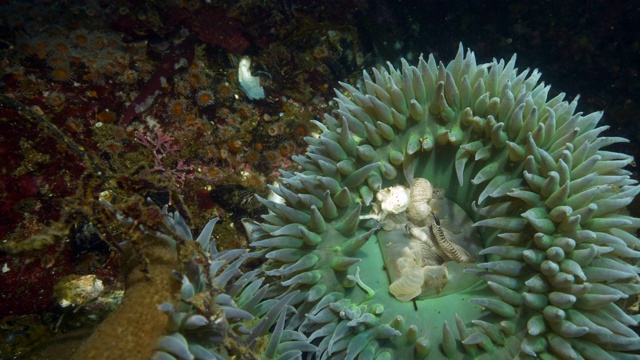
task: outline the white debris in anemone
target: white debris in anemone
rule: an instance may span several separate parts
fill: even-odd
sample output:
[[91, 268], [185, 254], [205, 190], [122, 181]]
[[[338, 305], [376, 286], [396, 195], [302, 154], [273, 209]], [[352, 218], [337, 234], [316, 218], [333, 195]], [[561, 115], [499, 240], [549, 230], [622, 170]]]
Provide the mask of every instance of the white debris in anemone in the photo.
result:
[[362, 217], [376, 219], [382, 223], [382, 230], [394, 236], [389, 236], [392, 241], [385, 241], [380, 244], [386, 266], [391, 282], [389, 290], [398, 300], [406, 302], [425, 294], [441, 293], [450, 280], [449, 266], [462, 267], [473, 262], [481, 246], [479, 236], [471, 227], [472, 221], [458, 205], [445, 198], [443, 190], [434, 187], [427, 179], [416, 178], [412, 187], [398, 185], [380, 189], [376, 195], [377, 202], [372, 205], [372, 213]]
[[401, 276], [389, 286], [389, 291], [400, 301], [406, 302], [411, 300], [418, 296], [422, 293], [422, 287], [434, 288], [438, 289], [443, 287], [447, 284], [448, 278], [448, 271], [446, 267], [441, 265], [429, 266], [423, 266], [423, 262], [422, 258], [423, 254], [420, 245], [414, 242], [408, 247], [403, 248], [402, 256], [396, 262], [397, 268]]
[[444, 191], [440, 189], [434, 189], [430, 182], [428, 180], [420, 178], [416, 178], [411, 189], [411, 200], [407, 210], [407, 215], [410, 221], [415, 224], [420, 224], [432, 214], [432, 210], [429, 204], [432, 199], [444, 197]]
[[399, 185], [386, 188], [379, 191], [376, 195], [376, 197], [380, 204], [380, 209], [385, 212], [394, 214], [398, 214], [405, 211], [409, 205], [410, 189]]

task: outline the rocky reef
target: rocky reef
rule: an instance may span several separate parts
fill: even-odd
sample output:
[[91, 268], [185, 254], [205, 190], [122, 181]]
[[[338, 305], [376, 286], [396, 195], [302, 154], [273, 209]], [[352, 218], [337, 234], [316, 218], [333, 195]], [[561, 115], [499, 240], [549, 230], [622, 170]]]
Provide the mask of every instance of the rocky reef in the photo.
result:
[[91, 0], [75, 4], [13, 1], [0, 4], [0, 153], [4, 158], [0, 181], [0, 264], [1, 354], [12, 359], [124, 358], [387, 358], [394, 356], [421, 358], [545, 357], [624, 358], [637, 356], [637, 174], [632, 155], [638, 157], [637, 117], [638, 11], [630, 4], [513, 3], [501, 8], [471, 3], [464, 9], [442, 1], [399, 5], [384, 1], [270, 1], [108, 2]]

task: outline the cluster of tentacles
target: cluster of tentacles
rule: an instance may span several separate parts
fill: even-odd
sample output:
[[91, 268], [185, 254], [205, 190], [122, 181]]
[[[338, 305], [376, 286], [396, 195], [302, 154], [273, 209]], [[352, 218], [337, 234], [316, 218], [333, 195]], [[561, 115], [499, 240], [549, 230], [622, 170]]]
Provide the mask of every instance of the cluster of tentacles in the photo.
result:
[[[299, 332], [283, 329], [288, 304], [299, 291], [294, 291], [278, 299], [266, 297], [270, 286], [264, 283], [263, 271], [258, 269], [244, 273], [239, 268], [248, 260], [260, 254], [250, 253], [243, 249], [234, 249], [218, 252], [211, 237], [217, 218], [209, 221], [195, 241], [188, 226], [177, 212], [168, 215], [165, 207], [166, 224], [181, 241], [182, 246], [190, 246], [189, 242], [198, 243], [191, 249], [198, 249], [201, 255], [190, 258], [184, 274], [175, 272], [176, 279], [181, 282], [181, 301], [177, 307], [167, 301], [158, 308], [169, 316], [168, 334], [159, 341], [153, 360], [255, 358], [263, 357], [272, 358], [277, 356], [282, 359], [300, 357], [304, 351], [312, 351], [316, 348], [309, 344], [305, 336]], [[176, 241], [165, 235], [156, 232], [155, 236], [165, 237], [172, 242]]]
[[[549, 86], [539, 82], [540, 72], [515, 69], [515, 58], [477, 65], [474, 54], [460, 49], [450, 64], [437, 63], [432, 55], [412, 66], [403, 60], [401, 68], [376, 68], [364, 73], [359, 89], [344, 83], [345, 93], [337, 92], [337, 109], [315, 124], [323, 130], [321, 136], [307, 138], [308, 152], [294, 158], [300, 170], [283, 172], [272, 199], [259, 199], [269, 210], [261, 223], [245, 222], [253, 246], [266, 254], [265, 274], [275, 278], [268, 292], [275, 299], [285, 299], [295, 309], [276, 327], [302, 335], [315, 347], [304, 356], [318, 359], [463, 358], [555, 358], [616, 359], [633, 358], [632, 352], [640, 349], [640, 339], [633, 329], [639, 319], [627, 313], [627, 305], [640, 291], [636, 229], [640, 220], [627, 214], [626, 207], [640, 190], [624, 168], [633, 161], [631, 156], [602, 149], [626, 139], [601, 136], [608, 126], [597, 126], [603, 113], [576, 114], [577, 100], [566, 102], [563, 93], [548, 100]], [[449, 260], [440, 265], [447, 268], [444, 285], [407, 301], [400, 301], [390, 294], [390, 270], [398, 261], [385, 252], [385, 248], [412, 241], [409, 227], [386, 227], [375, 210], [377, 192], [398, 185], [410, 188], [416, 178], [427, 179], [470, 217], [473, 228], [459, 230], [479, 233], [482, 248], [472, 265]], [[455, 216], [442, 211], [437, 227], [423, 228], [426, 235], [456, 221]], [[456, 245], [468, 246], [463, 235]]]

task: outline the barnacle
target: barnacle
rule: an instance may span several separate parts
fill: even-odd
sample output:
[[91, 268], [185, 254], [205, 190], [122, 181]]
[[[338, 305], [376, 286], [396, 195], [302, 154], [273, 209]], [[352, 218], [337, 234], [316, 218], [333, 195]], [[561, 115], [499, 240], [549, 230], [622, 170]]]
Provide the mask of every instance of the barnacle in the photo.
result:
[[[259, 199], [269, 210], [262, 223], [244, 222], [253, 246], [266, 254], [265, 274], [277, 279], [270, 285], [269, 296], [276, 299], [292, 296], [289, 304], [296, 309], [281, 324], [284, 329], [304, 335], [318, 349], [309, 351], [312, 358], [376, 359], [403, 358], [509, 358], [520, 357], [608, 359], [633, 357], [630, 352], [640, 349], [640, 338], [629, 326], [637, 326], [637, 319], [626, 312], [622, 301], [640, 293], [637, 262], [639, 241], [634, 234], [640, 222], [627, 214], [626, 207], [640, 190], [624, 167], [632, 162], [632, 156], [602, 149], [626, 139], [601, 136], [608, 126], [598, 126], [602, 113], [576, 114], [577, 100], [566, 102], [563, 93], [548, 100], [549, 86], [539, 82], [539, 71], [517, 71], [514, 60], [477, 64], [473, 53], [460, 47], [455, 59], [445, 66], [430, 56], [412, 67], [403, 59], [401, 67], [376, 68], [364, 73], [360, 89], [342, 83], [345, 92], [337, 92], [337, 109], [316, 124], [322, 131], [320, 138], [307, 137], [308, 153], [293, 158], [301, 170], [283, 172], [278, 184], [270, 187], [283, 201]], [[416, 203], [410, 207], [411, 193], [389, 198], [385, 193], [414, 187], [424, 179], [438, 190], [436, 195], [417, 192]]]

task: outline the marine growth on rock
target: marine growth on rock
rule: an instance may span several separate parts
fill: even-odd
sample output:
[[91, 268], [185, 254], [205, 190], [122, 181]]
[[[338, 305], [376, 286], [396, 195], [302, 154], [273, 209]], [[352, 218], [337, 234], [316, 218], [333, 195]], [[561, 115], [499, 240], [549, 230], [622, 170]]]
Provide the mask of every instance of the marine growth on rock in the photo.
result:
[[[429, 56], [413, 67], [403, 60], [399, 70], [391, 65], [365, 72], [358, 88], [342, 83], [344, 90], [336, 93], [337, 108], [317, 124], [323, 134], [305, 139], [309, 145], [306, 155], [293, 157], [299, 171], [283, 171], [278, 184], [271, 187], [277, 200], [258, 199], [269, 209], [262, 222], [244, 222], [253, 246], [268, 258], [263, 267], [270, 286], [263, 297], [287, 301], [286, 317], [278, 321], [276, 333], [299, 334], [313, 346], [287, 356], [321, 359], [395, 359], [490, 358], [631, 359], [640, 347], [640, 339], [633, 329], [639, 319], [626, 311], [640, 290], [636, 231], [640, 222], [625, 210], [640, 190], [625, 167], [633, 162], [632, 156], [604, 149], [626, 139], [601, 135], [609, 127], [598, 124], [603, 113], [577, 113], [578, 100], [564, 101], [564, 93], [549, 99], [549, 86], [541, 82], [538, 70], [517, 71], [515, 58], [477, 65], [474, 54], [460, 47], [454, 60], [446, 65]], [[272, 344], [272, 357], [281, 356]]]

